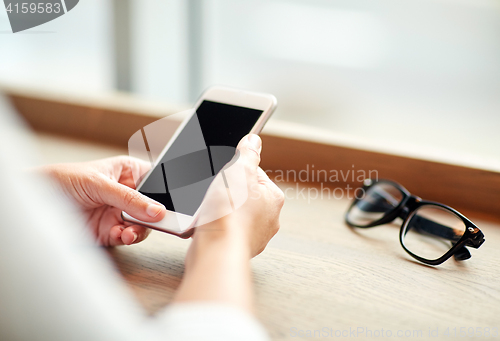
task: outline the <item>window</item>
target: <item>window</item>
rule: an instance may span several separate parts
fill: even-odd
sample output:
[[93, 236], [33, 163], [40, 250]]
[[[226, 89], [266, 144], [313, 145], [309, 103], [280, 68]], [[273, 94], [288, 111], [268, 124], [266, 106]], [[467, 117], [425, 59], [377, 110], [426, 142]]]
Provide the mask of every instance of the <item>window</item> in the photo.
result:
[[[125, 89], [144, 97], [183, 103], [193, 102], [203, 89], [213, 84], [223, 84], [275, 94], [280, 105], [274, 118], [311, 126], [324, 130], [391, 145], [426, 148], [500, 164], [499, 136], [500, 114], [500, 8], [495, 0], [411, 0], [407, 1], [371, 0], [171, 0], [167, 1], [139, 0], [84, 0], [66, 16], [25, 33], [1, 34], [0, 81], [87, 91], [113, 91], [122, 72], [127, 74]], [[0, 23], [2, 31], [8, 31], [5, 12], [1, 12]]]
[[110, 0], [81, 0], [75, 9], [60, 17], [41, 26], [25, 31], [12, 34], [5, 7], [0, 4], [0, 83], [40, 88], [47, 88], [59, 91], [75, 91], [108, 92], [112, 90], [114, 85], [112, 31], [112, 10]]

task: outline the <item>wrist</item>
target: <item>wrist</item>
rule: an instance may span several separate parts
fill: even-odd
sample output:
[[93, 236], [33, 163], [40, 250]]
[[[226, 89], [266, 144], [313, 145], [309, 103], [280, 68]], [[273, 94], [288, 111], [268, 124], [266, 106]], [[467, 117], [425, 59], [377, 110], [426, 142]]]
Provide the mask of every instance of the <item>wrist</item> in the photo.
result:
[[[252, 296], [250, 262], [250, 250], [248, 239], [244, 237], [241, 229], [227, 221], [218, 220], [197, 228], [185, 262], [185, 272], [183, 280], [175, 298], [176, 302], [189, 301], [212, 301], [235, 305], [252, 312]], [[200, 288], [200, 283], [204, 284]]]
[[251, 258], [250, 243], [247, 231], [243, 225], [234, 222], [226, 217], [196, 228], [193, 238], [193, 242], [192, 247], [196, 250], [193, 250], [195, 254], [202, 254], [210, 249], [227, 254], [231, 254], [232, 257], [243, 256], [240, 258], [247, 260]]

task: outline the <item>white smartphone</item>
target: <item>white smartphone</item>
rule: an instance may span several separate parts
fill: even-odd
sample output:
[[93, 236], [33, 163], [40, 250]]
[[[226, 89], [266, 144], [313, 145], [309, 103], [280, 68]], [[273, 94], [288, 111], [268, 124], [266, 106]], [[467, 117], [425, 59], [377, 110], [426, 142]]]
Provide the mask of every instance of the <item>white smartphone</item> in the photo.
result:
[[243, 137], [250, 133], [258, 134], [277, 106], [276, 98], [272, 95], [252, 92], [218, 86], [207, 89], [196, 103], [194, 112], [183, 121], [160, 154], [151, 170], [144, 176], [137, 187], [139, 192], [163, 204], [167, 210], [165, 217], [160, 222], [152, 223], [139, 220], [122, 211], [123, 220], [182, 237], [187, 239], [194, 231], [194, 226], [204, 197], [213, 179], [228, 162], [233, 158], [236, 146]]

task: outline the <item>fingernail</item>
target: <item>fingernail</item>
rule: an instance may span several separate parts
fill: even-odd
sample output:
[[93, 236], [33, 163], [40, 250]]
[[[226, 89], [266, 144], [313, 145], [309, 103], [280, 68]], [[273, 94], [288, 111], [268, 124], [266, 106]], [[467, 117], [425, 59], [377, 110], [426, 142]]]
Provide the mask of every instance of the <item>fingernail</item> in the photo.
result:
[[152, 204], [151, 204], [147, 207], [146, 212], [150, 217], [155, 217], [159, 215], [162, 212], [163, 208], [163, 207], [158, 205]]
[[133, 236], [133, 240], [132, 240], [131, 244], [135, 242], [136, 241], [138, 237], [137, 233], [133, 232], [132, 231]]
[[250, 134], [248, 137], [248, 142], [259, 152], [261, 151], [261, 147], [262, 143], [260, 138], [258, 135], [254, 134]]

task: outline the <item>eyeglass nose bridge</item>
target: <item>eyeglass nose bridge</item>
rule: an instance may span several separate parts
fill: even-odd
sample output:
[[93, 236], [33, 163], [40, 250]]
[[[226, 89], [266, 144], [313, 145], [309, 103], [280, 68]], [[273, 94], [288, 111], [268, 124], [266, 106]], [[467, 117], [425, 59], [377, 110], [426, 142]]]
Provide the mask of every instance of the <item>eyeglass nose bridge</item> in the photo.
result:
[[423, 200], [419, 197], [414, 195], [412, 195], [407, 198], [407, 200], [403, 202], [403, 205], [399, 213], [398, 217], [404, 220], [406, 220], [411, 212], [415, 210], [418, 205], [418, 203]]

